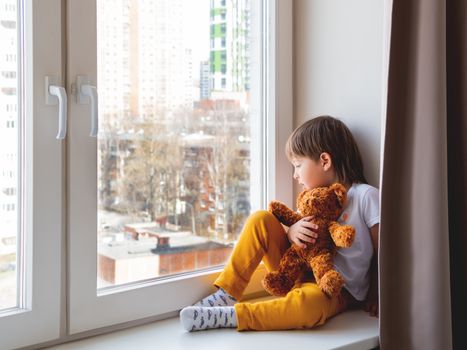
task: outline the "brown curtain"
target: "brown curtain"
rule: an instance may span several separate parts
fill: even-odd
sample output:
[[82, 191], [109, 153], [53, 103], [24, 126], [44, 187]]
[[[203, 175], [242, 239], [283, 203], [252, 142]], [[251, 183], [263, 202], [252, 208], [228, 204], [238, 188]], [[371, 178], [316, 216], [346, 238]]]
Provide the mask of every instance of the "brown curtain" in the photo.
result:
[[448, 153], [448, 196], [450, 244], [451, 278], [451, 306], [454, 349], [467, 349], [467, 307], [466, 303], [467, 295], [467, 4], [465, 0], [457, 0], [447, 2], [447, 92], [447, 103]]
[[384, 141], [381, 192], [380, 261], [380, 344], [382, 350], [403, 349], [466, 349], [466, 328], [467, 309], [461, 307], [462, 298], [467, 298], [465, 284], [467, 277], [467, 108], [466, 42], [467, 0], [393, 0], [389, 61], [387, 107]]

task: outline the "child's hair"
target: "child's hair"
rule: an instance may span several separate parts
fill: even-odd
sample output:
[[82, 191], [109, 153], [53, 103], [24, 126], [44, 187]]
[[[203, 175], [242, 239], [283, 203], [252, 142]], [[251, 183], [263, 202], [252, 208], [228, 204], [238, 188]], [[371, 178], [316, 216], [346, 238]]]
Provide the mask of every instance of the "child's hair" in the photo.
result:
[[334, 168], [340, 181], [351, 184], [354, 183], [368, 183], [363, 172], [363, 162], [358, 147], [352, 134], [346, 125], [341, 121], [335, 118], [328, 116], [320, 116], [309, 120], [293, 131], [286, 144], [286, 154], [290, 161], [296, 157], [306, 157], [317, 161], [322, 153], [326, 152], [330, 154]]

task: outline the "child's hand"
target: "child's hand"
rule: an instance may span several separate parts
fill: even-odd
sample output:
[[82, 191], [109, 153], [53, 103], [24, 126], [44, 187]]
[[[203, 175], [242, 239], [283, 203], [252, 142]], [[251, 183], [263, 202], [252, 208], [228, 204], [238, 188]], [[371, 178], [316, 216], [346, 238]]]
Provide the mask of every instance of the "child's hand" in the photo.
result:
[[378, 296], [373, 295], [369, 295], [366, 300], [364, 306], [364, 310], [368, 312], [369, 312], [370, 316], [377, 317], [379, 317], [379, 309]]
[[318, 226], [310, 221], [314, 218], [310, 216], [303, 218], [291, 226], [290, 226], [288, 232], [287, 230], [287, 235], [290, 242], [295, 244], [304, 249], [307, 245], [303, 242], [314, 244], [318, 235], [317, 233], [312, 230], [318, 230]]
[[[379, 317], [378, 289], [378, 264], [377, 251], [375, 251], [375, 254], [372, 259], [370, 267], [370, 285], [366, 300], [364, 306], [364, 310], [370, 313], [371, 316]], [[377, 242], [376, 245], [377, 247]]]

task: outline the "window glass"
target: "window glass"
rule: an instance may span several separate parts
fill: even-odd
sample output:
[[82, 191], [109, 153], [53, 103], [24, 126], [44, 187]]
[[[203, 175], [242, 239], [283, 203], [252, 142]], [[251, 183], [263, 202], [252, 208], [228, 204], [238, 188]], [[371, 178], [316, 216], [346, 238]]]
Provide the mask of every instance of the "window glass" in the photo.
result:
[[97, 0], [99, 116], [98, 157], [98, 288], [219, 266], [225, 263], [251, 209], [252, 197], [251, 164], [250, 156], [252, 124], [250, 80], [250, 0], [222, 1], [195, 0]]
[[0, 138], [2, 145], [0, 149], [0, 269], [0, 310], [17, 306], [17, 293], [18, 287], [17, 270], [17, 258], [18, 215], [18, 200], [17, 196], [18, 190], [18, 123], [17, 106], [18, 102], [17, 89], [17, 75], [18, 65], [16, 61], [17, 53], [17, 10], [16, 1], [8, 0], [0, 0], [0, 65], [1, 69], [0, 82]]

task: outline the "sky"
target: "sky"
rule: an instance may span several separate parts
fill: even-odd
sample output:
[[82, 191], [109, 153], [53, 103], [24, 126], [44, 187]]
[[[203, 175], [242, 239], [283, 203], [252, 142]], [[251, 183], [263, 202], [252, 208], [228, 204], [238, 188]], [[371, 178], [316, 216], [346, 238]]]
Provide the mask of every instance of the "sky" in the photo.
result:
[[[210, 51], [210, 0], [184, 0], [185, 6], [185, 20], [186, 46], [192, 48], [194, 67], [199, 67], [198, 62], [209, 59]], [[195, 71], [200, 69], [195, 68]]]

